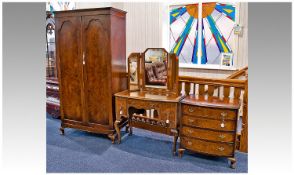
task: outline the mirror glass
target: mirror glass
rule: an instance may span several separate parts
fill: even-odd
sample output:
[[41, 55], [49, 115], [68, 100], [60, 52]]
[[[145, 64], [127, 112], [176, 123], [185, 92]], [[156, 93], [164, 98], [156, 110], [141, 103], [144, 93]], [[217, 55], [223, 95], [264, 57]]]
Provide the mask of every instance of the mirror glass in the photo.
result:
[[166, 49], [156, 48], [150, 48], [145, 51], [144, 58], [145, 64], [144, 62], [145, 72], [145, 87], [167, 88], [168, 73], [167, 64], [168, 53], [164, 50]]
[[139, 88], [139, 60], [138, 62], [139, 58], [139, 54], [133, 53], [129, 56], [128, 60], [128, 64], [129, 80], [129, 90], [138, 90]]

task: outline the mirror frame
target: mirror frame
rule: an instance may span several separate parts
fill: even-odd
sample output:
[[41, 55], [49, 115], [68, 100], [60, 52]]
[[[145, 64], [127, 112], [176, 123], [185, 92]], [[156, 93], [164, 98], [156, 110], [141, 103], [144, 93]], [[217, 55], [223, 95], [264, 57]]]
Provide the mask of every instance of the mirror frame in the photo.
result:
[[[161, 48], [148, 48], [142, 53], [141, 64], [141, 75], [142, 89], [143, 91], [147, 91], [151, 93], [162, 94], [178, 95], [178, 57], [175, 55], [177, 54], [169, 53], [165, 50], [167, 49]], [[146, 88], [145, 77], [145, 55], [148, 50], [152, 50], [150, 49], [157, 49], [161, 50], [167, 54], [167, 84], [165, 88], [147, 87]]]
[[143, 79], [142, 84], [144, 90], [149, 89], [153, 90], [154, 89], [159, 89], [157, 90], [162, 89], [160, 90], [168, 89], [169, 80], [169, 76], [168, 65], [167, 66], [167, 79], [166, 86], [161, 87], [159, 86], [158, 88], [154, 87], [146, 87], [145, 66], [145, 56], [148, 51], [153, 49], [160, 50], [161, 50], [167, 54], [167, 65], [169, 62], [169, 55], [167, 51], [163, 48], [148, 48], [143, 52], [142, 57], [142, 81]]
[[[140, 76], [141, 78], [140, 72], [141, 74], [140, 70], [141, 72], [140, 68], [141, 70], [141, 53], [131, 53], [128, 57], [128, 90], [131, 91], [137, 91], [141, 89], [141, 80]], [[131, 86], [130, 77], [130, 64], [131, 60], [133, 60], [136, 59], [137, 63], [137, 77], [138, 83], [137, 81], [138, 88], [134, 89], [131, 89], [130, 84]]]

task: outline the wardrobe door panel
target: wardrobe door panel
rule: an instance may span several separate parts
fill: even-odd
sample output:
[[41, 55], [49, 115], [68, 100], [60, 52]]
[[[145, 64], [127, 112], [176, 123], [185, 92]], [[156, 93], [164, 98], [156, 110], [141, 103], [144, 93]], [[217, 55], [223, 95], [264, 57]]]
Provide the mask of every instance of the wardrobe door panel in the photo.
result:
[[64, 119], [68, 119], [78, 121], [82, 121], [82, 90], [82, 63], [80, 51], [80, 42], [81, 38], [80, 33], [81, 17], [65, 17], [57, 20], [57, 44], [58, 59], [60, 68], [59, 74], [61, 95], [61, 102], [63, 115]]
[[83, 16], [83, 47], [85, 63], [85, 77], [86, 99], [85, 99], [87, 111], [86, 115], [87, 119], [90, 123], [96, 123], [104, 125], [109, 125], [109, 116], [112, 115], [111, 106], [111, 70], [110, 66], [111, 61], [109, 37], [109, 15], [99, 15], [95, 16]]

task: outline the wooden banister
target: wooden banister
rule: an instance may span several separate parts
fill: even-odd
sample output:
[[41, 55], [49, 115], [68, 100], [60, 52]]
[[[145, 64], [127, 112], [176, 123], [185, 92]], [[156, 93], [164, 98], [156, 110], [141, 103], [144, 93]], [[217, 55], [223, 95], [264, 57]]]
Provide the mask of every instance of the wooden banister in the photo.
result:
[[242, 104], [243, 102], [242, 123], [242, 127], [240, 139], [239, 150], [242, 152], [248, 152], [248, 76], [247, 78], [248, 72], [248, 66], [234, 73], [227, 77], [227, 79], [235, 79], [240, 77], [241, 76], [245, 76], [246, 78], [245, 86], [244, 91], [243, 99]]
[[179, 82], [197, 83], [198, 84], [213, 85], [230, 86], [242, 88], [245, 88], [244, 82], [245, 84], [246, 80], [232, 79], [223, 79], [207, 78], [197, 77], [183, 76], [179, 76]]
[[246, 67], [245, 67], [235, 72], [226, 78], [227, 79], [235, 79], [241, 76], [245, 75], [246, 71], [248, 70], [248, 66]]

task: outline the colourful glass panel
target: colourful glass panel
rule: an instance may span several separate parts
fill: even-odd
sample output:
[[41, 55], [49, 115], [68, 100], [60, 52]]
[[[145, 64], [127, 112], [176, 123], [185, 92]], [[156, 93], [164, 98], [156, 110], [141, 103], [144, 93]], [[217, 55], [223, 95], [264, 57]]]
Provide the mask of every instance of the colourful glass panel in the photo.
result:
[[[234, 37], [233, 33], [233, 29], [235, 22], [235, 18], [236, 10], [234, 5], [230, 4], [218, 3], [213, 2], [211, 3], [203, 3], [202, 8], [202, 29], [198, 29], [198, 4], [190, 4], [182, 6], [172, 7], [170, 11], [170, 42], [171, 52], [176, 53], [179, 57], [179, 61], [183, 63], [200, 64], [219, 64], [219, 57], [222, 52], [232, 52], [232, 48], [231, 48], [229, 43], [233, 43]], [[201, 48], [198, 48], [198, 37], [201, 36]], [[198, 52], [200, 52], [201, 62], [198, 62]]]

